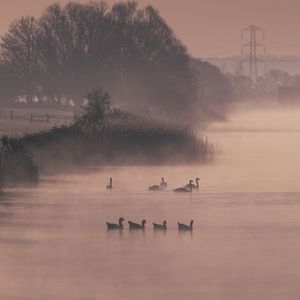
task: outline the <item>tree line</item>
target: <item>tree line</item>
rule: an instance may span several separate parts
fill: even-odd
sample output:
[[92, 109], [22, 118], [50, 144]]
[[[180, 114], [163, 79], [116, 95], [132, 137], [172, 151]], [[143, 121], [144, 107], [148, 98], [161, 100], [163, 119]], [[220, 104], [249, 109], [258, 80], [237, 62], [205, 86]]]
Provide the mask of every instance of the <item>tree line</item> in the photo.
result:
[[[95, 1], [85, 4], [71, 2], [64, 6], [57, 4], [49, 5], [39, 18], [31, 17], [23, 17], [13, 22], [1, 40], [0, 53], [0, 101], [7, 102], [44, 103], [48, 105], [69, 105], [82, 106], [86, 92], [94, 88], [102, 88], [110, 93], [114, 102], [124, 109], [139, 111], [149, 114], [156, 114], [171, 119], [190, 119], [197, 118], [196, 112], [202, 100], [199, 90], [200, 82], [197, 70], [193, 67], [187, 50], [155, 8], [150, 6], [140, 9], [135, 1], [121, 2], [110, 7], [105, 1]], [[213, 75], [212, 82], [218, 84], [215, 80]], [[210, 95], [214, 88], [210, 87]]]

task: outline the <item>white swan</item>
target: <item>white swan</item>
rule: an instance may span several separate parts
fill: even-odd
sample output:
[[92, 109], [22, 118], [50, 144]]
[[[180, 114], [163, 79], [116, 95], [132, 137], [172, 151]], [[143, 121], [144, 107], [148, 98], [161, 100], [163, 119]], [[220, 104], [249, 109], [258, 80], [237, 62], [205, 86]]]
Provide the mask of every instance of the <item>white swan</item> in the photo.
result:
[[193, 180], [190, 180], [188, 186], [189, 187], [180, 187], [172, 190], [175, 192], [192, 192], [192, 186]]
[[[191, 185], [192, 187], [192, 189], [197, 189], [198, 191], [199, 187], [199, 184], [200, 178], [197, 177], [196, 180], [196, 185], [194, 184]], [[185, 184], [185, 188], [188, 188], [186, 189], [190, 188], [190, 184], [190, 183], [186, 185]]]

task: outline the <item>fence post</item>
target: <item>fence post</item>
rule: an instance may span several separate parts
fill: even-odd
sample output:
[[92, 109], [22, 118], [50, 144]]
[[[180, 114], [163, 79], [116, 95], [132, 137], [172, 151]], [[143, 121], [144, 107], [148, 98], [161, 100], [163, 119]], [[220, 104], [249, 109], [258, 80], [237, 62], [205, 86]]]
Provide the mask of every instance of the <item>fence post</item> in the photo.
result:
[[49, 115], [47, 113], [46, 118], [46, 122], [49, 123], [50, 119]]
[[33, 120], [33, 116], [34, 115], [30, 114], [30, 121], [32, 124]]
[[11, 109], [10, 114], [10, 120], [13, 120], [13, 111]]

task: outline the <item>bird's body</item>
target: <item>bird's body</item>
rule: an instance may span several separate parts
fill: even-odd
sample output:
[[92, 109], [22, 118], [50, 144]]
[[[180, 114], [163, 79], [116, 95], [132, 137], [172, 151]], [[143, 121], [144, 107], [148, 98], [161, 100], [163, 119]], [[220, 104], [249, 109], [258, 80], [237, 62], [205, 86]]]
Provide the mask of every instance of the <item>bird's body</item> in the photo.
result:
[[191, 191], [185, 188], [181, 187], [182, 188], [177, 188], [172, 191], [176, 192], [189, 192]]
[[167, 230], [167, 222], [165, 221], [163, 221], [163, 224], [161, 224], [153, 223], [153, 229], [156, 230]]
[[179, 223], [178, 221], [178, 230], [181, 231], [192, 231], [193, 229], [193, 220], [191, 220], [190, 225], [186, 225], [182, 223]]
[[147, 189], [150, 191], [161, 191], [162, 190], [161, 186], [157, 185], [152, 185], [154, 186], [151, 186]]
[[149, 187], [148, 190], [151, 191], [161, 191], [165, 189], [166, 187], [167, 189], [167, 184], [164, 180], [164, 177], [162, 177], [161, 180], [162, 180], [160, 184], [161, 185], [154, 185]]
[[[200, 178], [197, 177], [196, 180], [196, 186], [195, 184], [191, 184], [192, 190], [198, 190], [199, 188], [199, 184]], [[188, 189], [190, 188], [190, 183], [189, 183], [185, 185], [185, 188]]]
[[107, 229], [110, 230], [118, 230], [116, 229], [122, 230], [124, 227], [122, 222], [124, 221], [124, 218], [120, 217], [122, 218], [119, 218], [119, 222], [118, 224], [106, 222], [107, 226]]
[[131, 230], [144, 230], [145, 228], [146, 221], [144, 220], [140, 223], [142, 224], [131, 222], [132, 221], [128, 221], [130, 231]]
[[173, 189], [174, 192], [192, 192], [192, 184], [193, 180], [190, 180], [189, 185], [188, 183], [187, 187], [181, 187]]
[[110, 178], [110, 182], [109, 185], [106, 186], [106, 189], [111, 190], [113, 189], [112, 184], [112, 178]]

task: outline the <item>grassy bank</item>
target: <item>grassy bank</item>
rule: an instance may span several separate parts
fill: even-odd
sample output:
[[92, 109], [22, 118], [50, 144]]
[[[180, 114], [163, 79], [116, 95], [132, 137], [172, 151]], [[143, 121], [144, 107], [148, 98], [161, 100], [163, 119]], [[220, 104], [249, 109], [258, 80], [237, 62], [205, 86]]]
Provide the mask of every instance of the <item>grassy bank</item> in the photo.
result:
[[[59, 126], [65, 123], [63, 116], [73, 117], [73, 111], [67, 110], [34, 107], [33, 105], [28, 107], [19, 105], [18, 106], [4, 107], [0, 107], [0, 126], [0, 136], [6, 135], [9, 136], [23, 136], [24, 134], [28, 134], [51, 129], [54, 126]], [[60, 116], [62, 117], [57, 119], [51, 118], [49, 123], [44, 121], [46, 115], [51, 116]], [[29, 121], [32, 116], [41, 116], [41, 120], [40, 122], [33, 120], [33, 122]], [[10, 120], [10, 112], [13, 111], [14, 116], [13, 120]], [[2, 116], [5, 114], [5, 118]]]
[[[89, 106], [85, 108], [81, 116], [72, 125], [66, 125], [35, 133], [25, 135], [21, 137], [5, 138], [5, 143], [11, 145], [13, 154], [15, 146], [29, 158], [33, 161], [28, 168], [34, 170], [39, 166], [39, 171], [43, 173], [63, 172], [84, 167], [111, 165], [168, 164], [197, 163], [210, 161], [214, 155], [213, 147], [207, 141], [197, 137], [190, 128], [156, 121], [152, 119], [145, 118], [111, 108], [109, 101], [104, 100], [107, 95], [99, 93], [91, 97]], [[28, 176], [30, 181], [36, 181], [36, 176], [31, 175], [36, 171], [31, 171]], [[12, 168], [18, 168], [15, 163]]]
[[31, 184], [37, 184], [39, 179], [39, 172], [38, 165], [35, 160], [31, 152], [24, 144], [21, 139], [14, 139], [3, 136], [0, 141], [0, 189], [7, 185], [11, 185], [24, 184], [28, 183]]

